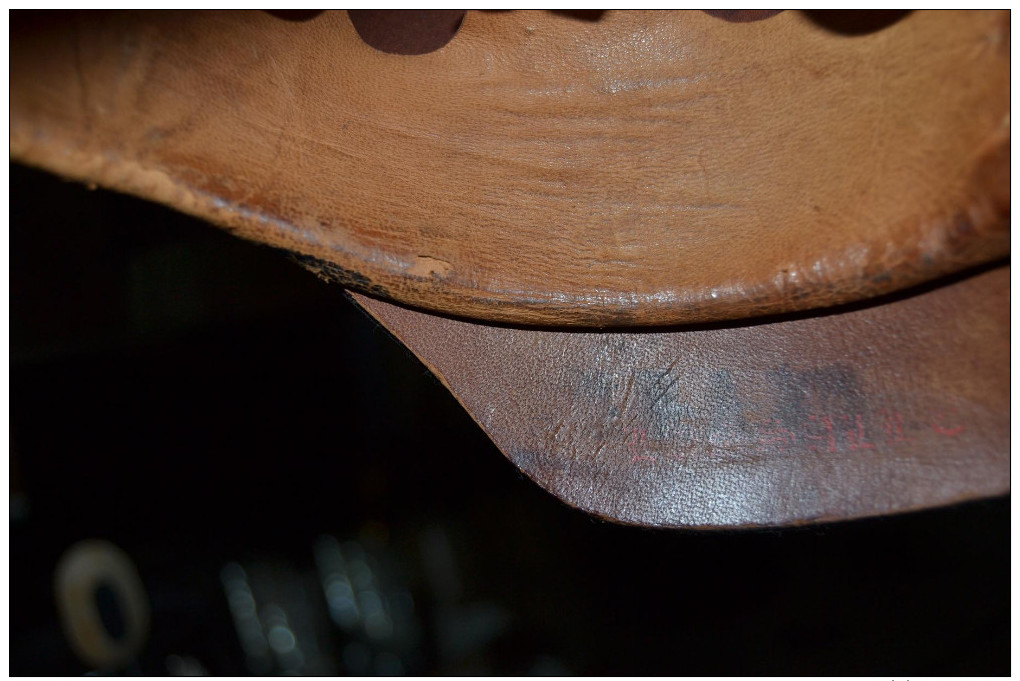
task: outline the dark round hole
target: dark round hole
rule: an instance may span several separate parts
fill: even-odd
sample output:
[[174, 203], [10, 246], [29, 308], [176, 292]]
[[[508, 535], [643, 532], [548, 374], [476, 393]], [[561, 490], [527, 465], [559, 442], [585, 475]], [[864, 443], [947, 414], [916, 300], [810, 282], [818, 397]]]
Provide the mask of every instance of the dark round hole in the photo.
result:
[[347, 10], [350, 18], [360, 37], [369, 45], [383, 52], [408, 55], [425, 54], [440, 49], [454, 37], [462, 22], [466, 10]]
[[325, 10], [309, 10], [293, 9], [291, 10], [263, 10], [271, 15], [287, 21], [298, 22], [308, 21], [320, 15]]
[[581, 21], [588, 22], [597, 22], [601, 20], [607, 10], [549, 10], [554, 14], [567, 17]]
[[863, 35], [879, 31], [900, 21], [909, 15], [913, 10], [803, 10], [804, 14], [816, 24], [832, 32], [844, 35]]
[[752, 22], [767, 19], [782, 12], [784, 10], [703, 10], [708, 14], [712, 16], [729, 22], [740, 23]]

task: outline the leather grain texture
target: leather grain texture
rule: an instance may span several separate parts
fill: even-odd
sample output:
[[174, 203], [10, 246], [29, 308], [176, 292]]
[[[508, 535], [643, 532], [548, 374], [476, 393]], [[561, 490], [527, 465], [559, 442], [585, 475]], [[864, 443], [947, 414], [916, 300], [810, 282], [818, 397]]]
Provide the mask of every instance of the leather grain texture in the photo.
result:
[[[451, 41], [457, 16], [419, 15], [413, 31], [397, 34], [374, 14], [357, 30], [346, 13], [168, 12], [11, 13], [11, 157], [76, 179], [133, 193], [211, 220], [243, 237], [290, 251], [323, 277], [373, 296], [356, 299], [430, 366], [519, 469], [568, 503], [617, 522], [670, 527], [737, 527], [787, 525], [892, 513], [1009, 492], [1009, 274], [1005, 266], [919, 292], [915, 285], [999, 259], [1009, 253], [1009, 12], [901, 12], [877, 22], [812, 13], [747, 13], [641, 13], [469, 12]], [[448, 315], [420, 313], [381, 298]]]
[[513, 463], [540, 485], [573, 506], [614, 521], [649, 526], [714, 528], [791, 525], [894, 513], [1009, 492], [1009, 267], [1000, 267], [956, 283], [888, 303], [827, 315], [768, 323], [658, 332], [565, 332], [490, 326], [425, 314], [359, 295], [356, 300], [402, 341], [441, 379]]
[[297, 22], [262, 12], [163, 12], [11, 13], [11, 157], [74, 178], [137, 194], [204, 217], [242, 236], [299, 253], [307, 266], [345, 285], [419, 308], [492, 321], [565, 326], [660, 325], [740, 318], [830, 306], [894, 291], [1003, 256], [1009, 249], [1009, 12], [914, 12], [882, 29], [848, 36], [792, 10], [756, 21], [729, 21], [700, 12], [606, 12], [589, 22], [559, 12], [468, 12], [454, 39], [437, 51], [418, 55], [387, 54], [364, 44], [345, 12], [325, 12]]

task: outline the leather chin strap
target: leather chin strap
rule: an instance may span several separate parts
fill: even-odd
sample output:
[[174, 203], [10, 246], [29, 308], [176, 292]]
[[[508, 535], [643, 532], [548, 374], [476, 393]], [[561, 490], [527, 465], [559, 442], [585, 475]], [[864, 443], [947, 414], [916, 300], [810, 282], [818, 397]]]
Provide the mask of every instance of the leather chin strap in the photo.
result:
[[[672, 527], [732, 527], [797, 524], [903, 511], [1009, 492], [1009, 269], [998, 264], [1009, 254], [1009, 12], [913, 12], [840, 31], [834, 21], [802, 12], [740, 14], [607, 12], [583, 17], [547, 12], [470, 12], [449, 42], [457, 17], [419, 16], [423, 33], [396, 38], [364, 15], [353, 24], [346, 13], [128, 13], [11, 14], [11, 159], [165, 203], [252, 239], [292, 252], [311, 270], [357, 291], [356, 299], [434, 370], [507, 456], [542, 486], [574, 506], [617, 522]], [[392, 55], [369, 47], [362, 38], [391, 46]]]

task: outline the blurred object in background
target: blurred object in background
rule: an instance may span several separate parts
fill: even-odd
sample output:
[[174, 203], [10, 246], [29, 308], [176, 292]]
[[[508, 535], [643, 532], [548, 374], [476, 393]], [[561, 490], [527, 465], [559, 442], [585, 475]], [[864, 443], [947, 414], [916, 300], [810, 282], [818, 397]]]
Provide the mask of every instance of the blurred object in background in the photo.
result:
[[150, 622], [150, 610], [146, 590], [129, 556], [110, 542], [95, 539], [80, 541], [68, 549], [57, 564], [55, 579], [56, 603], [65, 635], [78, 658], [90, 668], [106, 672], [129, 669], [135, 665], [148, 637]]
[[337, 627], [343, 639], [343, 669], [348, 675], [402, 675], [420, 666], [421, 661], [415, 658], [422, 641], [414, 606], [415, 600], [406, 582], [389, 566], [381, 547], [374, 553], [369, 551], [358, 541], [347, 541], [342, 546], [333, 536], [322, 536], [315, 545], [315, 560], [321, 587], [332, 623]]

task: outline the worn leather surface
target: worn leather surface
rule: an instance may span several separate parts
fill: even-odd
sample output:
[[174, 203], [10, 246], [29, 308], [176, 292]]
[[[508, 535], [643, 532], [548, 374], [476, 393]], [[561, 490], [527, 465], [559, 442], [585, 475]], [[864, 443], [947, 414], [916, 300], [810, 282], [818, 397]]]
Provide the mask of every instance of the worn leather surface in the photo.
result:
[[785, 525], [904, 511], [1009, 491], [1008, 269], [1002, 267], [928, 290], [759, 323], [749, 316], [836, 305], [908, 286], [1008, 254], [1008, 13], [903, 13], [847, 23], [836, 14], [732, 10], [716, 16], [699, 13], [471, 13], [451, 42], [456, 16], [420, 15], [414, 31], [397, 34], [376, 13], [355, 29], [342, 12], [164, 13], [12, 14], [11, 157], [81, 180], [129, 191], [211, 220], [247, 238], [293, 251], [306, 266], [345, 286], [431, 310], [486, 320], [562, 326], [644, 325], [728, 319], [733, 322], [621, 332], [571, 331], [480, 324], [418, 312], [359, 295], [358, 300], [435, 371], [511, 460], [533, 479], [567, 502], [603, 517], [634, 524], [686, 527]]
[[242, 236], [299, 253], [306, 265], [343, 285], [424, 309], [495, 321], [566, 326], [655, 325], [727, 319], [829, 306], [893, 291], [1005, 255], [1008, 251], [1009, 12], [914, 12], [888, 26], [849, 35], [792, 10], [756, 21], [730, 21], [699, 12], [604, 12], [592, 22], [553, 12], [469, 12], [451, 42], [427, 55], [388, 54], [364, 44], [345, 12], [322, 12], [297, 21], [263, 12], [22, 14], [11, 15], [11, 157], [70, 177], [141, 195], [206, 218]]
[[362, 296], [356, 300], [409, 347], [441, 379], [512, 462], [536, 482], [572, 506], [623, 523], [676, 527], [738, 527], [788, 525], [893, 513], [1009, 492], [1009, 267], [1000, 267], [959, 282], [895, 301], [822, 316], [752, 325], [724, 325], [658, 332], [566, 332], [490, 326], [421, 313]]

